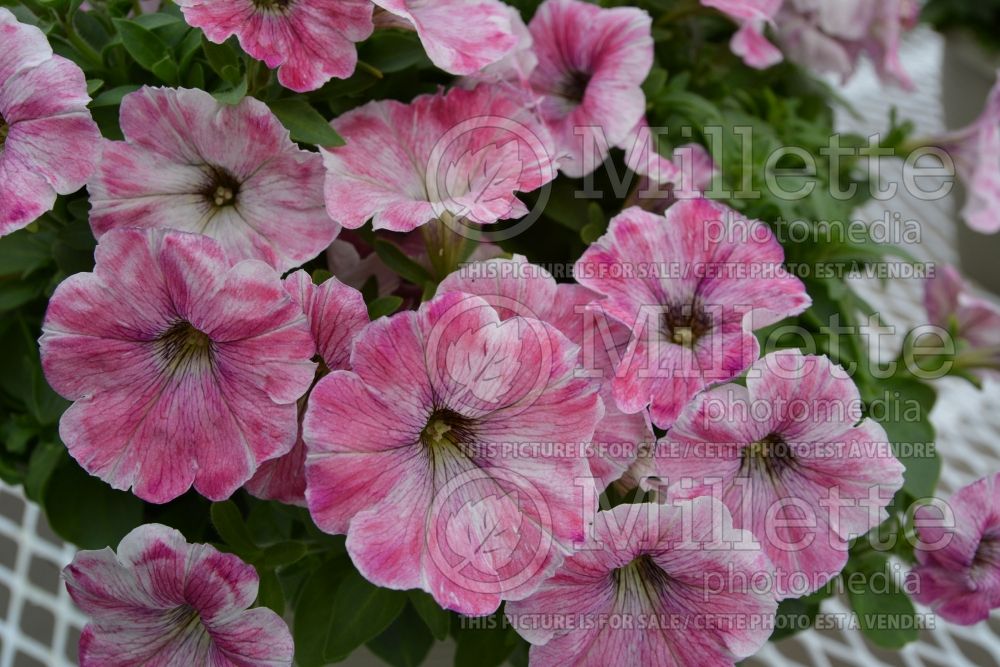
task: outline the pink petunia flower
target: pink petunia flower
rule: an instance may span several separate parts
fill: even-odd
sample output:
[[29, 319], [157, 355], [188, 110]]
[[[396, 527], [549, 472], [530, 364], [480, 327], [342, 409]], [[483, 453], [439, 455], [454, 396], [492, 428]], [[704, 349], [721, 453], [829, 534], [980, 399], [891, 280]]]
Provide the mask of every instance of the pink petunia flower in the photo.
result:
[[748, 368], [759, 356], [759, 345], [752, 331], [804, 311], [811, 302], [801, 281], [783, 271], [783, 250], [767, 226], [758, 221], [742, 219], [731, 208], [705, 199], [685, 199], [671, 206], [663, 217], [633, 207], [613, 218], [607, 233], [593, 244], [577, 262], [574, 273], [579, 283], [608, 298], [594, 305], [630, 328], [633, 334], [611, 385], [617, 407], [625, 413], [637, 413], [649, 406], [653, 424], [667, 429], [690, 399], [705, 387], [734, 378]]
[[303, 311], [287, 294], [277, 273], [261, 261], [247, 260], [232, 265], [219, 244], [206, 236], [157, 230], [122, 229], [109, 232], [97, 245], [95, 272], [75, 274], [60, 284], [50, 300], [40, 341], [42, 367], [52, 388], [75, 403], [61, 416], [60, 433], [72, 456], [90, 473], [123, 490], [132, 487], [137, 496], [158, 504], [175, 498], [192, 487], [211, 500], [225, 499], [250, 478], [262, 462], [287, 453], [296, 441], [296, 401], [308, 390], [317, 366], [310, 360], [315, 348]]
[[934, 506], [920, 506], [913, 520], [920, 537], [915, 550], [917, 564], [909, 574], [908, 590], [912, 588], [914, 600], [933, 608], [938, 615], [953, 623], [971, 625], [986, 619], [992, 609], [1000, 608], [1000, 474], [993, 474], [958, 490], [947, 503], [951, 515]]
[[845, 81], [853, 75], [862, 55], [868, 55], [882, 79], [908, 90], [914, 89], [914, 85], [906, 72], [899, 55], [900, 42], [904, 31], [914, 27], [919, 13], [919, 4], [912, 0], [785, 0], [775, 20], [778, 38], [790, 59], [819, 72], [839, 74]]
[[8, 9], [0, 6], [0, 104], [0, 237], [25, 227], [54, 206], [57, 195], [73, 193], [84, 185], [94, 169], [99, 151], [100, 133], [87, 108], [89, 98], [83, 72], [74, 63], [54, 54], [44, 34], [36, 27], [20, 23]]
[[998, 72], [998, 81], [992, 89], [983, 112], [977, 120], [967, 127], [940, 137], [924, 139], [917, 143], [938, 147], [947, 152], [954, 161], [957, 173], [964, 183], [967, 201], [961, 214], [970, 228], [985, 235], [1000, 232], [1000, 72]]
[[527, 599], [508, 603], [504, 611], [516, 630], [531, 643], [530, 664], [537, 667], [563, 666], [600, 667], [613, 664], [679, 666], [686, 665], [729, 665], [758, 651], [767, 639], [777, 606], [772, 594], [760, 591], [759, 578], [768, 578], [772, 569], [766, 556], [744, 531], [734, 530], [727, 510], [714, 499], [702, 497], [678, 507], [648, 504], [619, 506], [597, 514], [593, 526], [594, 542], [577, 549], [551, 579]]
[[957, 270], [949, 265], [937, 268], [934, 276], [925, 282], [924, 303], [930, 324], [955, 337], [958, 347], [955, 361], [962, 369], [982, 374], [995, 375], [1000, 374], [1000, 309], [994, 304], [971, 293]]
[[[348, 369], [352, 341], [370, 320], [361, 293], [332, 277], [317, 286], [306, 271], [298, 270], [284, 279], [286, 289], [305, 314], [319, 355], [323, 363], [320, 373]], [[253, 495], [290, 504], [305, 505], [305, 445], [302, 439], [300, 426], [298, 439], [290, 452], [284, 456], [264, 462], [245, 487]], [[298, 410], [300, 423], [304, 415], [308, 394], [299, 399]]]
[[333, 371], [314, 387], [304, 423], [308, 506], [317, 526], [330, 533], [347, 533], [347, 550], [359, 571], [376, 585], [396, 589], [419, 588], [431, 593], [441, 606], [472, 616], [495, 612], [501, 601], [528, 596], [558, 565], [570, 542], [583, 539], [585, 500], [595, 501], [576, 480], [591, 480], [586, 459], [575, 454], [579, 443], [589, 442], [603, 411], [594, 383], [574, 376], [578, 349], [551, 325], [521, 316], [504, 320], [481, 298], [452, 291], [423, 304], [418, 311], [407, 311], [371, 322], [354, 342], [350, 371]]
[[780, 50], [769, 41], [764, 34], [764, 28], [766, 24], [772, 23], [784, 0], [701, 0], [702, 5], [714, 8], [728, 15], [740, 24], [740, 28], [734, 35], [730, 43], [730, 47], [733, 53], [741, 57], [748, 66], [758, 69], [766, 69], [782, 61], [783, 56]]
[[410, 28], [416, 31], [431, 61], [438, 67], [451, 74], [464, 75], [472, 74], [500, 60], [510, 53], [519, 42], [513, 31], [509, 7], [497, 0], [372, 0], [383, 12], [376, 10], [375, 21], [378, 26]]
[[318, 154], [299, 149], [290, 139], [288, 132], [263, 102], [246, 97], [236, 105], [224, 105], [203, 90], [146, 87], [125, 97], [121, 106], [121, 125], [126, 141], [106, 142], [100, 166], [88, 185], [91, 196], [91, 227], [98, 238], [111, 229], [123, 227], [166, 228], [205, 234], [217, 240], [232, 259], [262, 259], [280, 271], [287, 271], [317, 256], [330, 244], [340, 228], [324, 211], [322, 196], [323, 164]]
[[611, 393], [611, 379], [614, 374], [614, 362], [625, 348], [629, 338], [628, 329], [616, 321], [598, 322], [586, 306], [601, 296], [576, 284], [557, 284], [551, 275], [541, 267], [530, 264], [524, 256], [514, 255], [512, 259], [494, 259], [467, 265], [444, 279], [438, 287], [438, 294], [461, 292], [480, 296], [493, 306], [503, 319], [516, 316], [538, 319], [550, 323], [581, 349], [577, 366], [580, 376], [593, 376], [599, 384], [605, 410], [604, 416], [598, 424], [591, 445], [586, 452], [592, 474], [599, 480], [600, 490], [620, 477], [637, 456], [641, 445], [652, 441], [653, 435], [643, 414], [624, 414], [615, 407]]
[[673, 498], [717, 495], [733, 514], [734, 525], [753, 532], [776, 568], [774, 587], [780, 597], [801, 597], [821, 587], [846, 565], [850, 540], [877, 526], [888, 516], [884, 509], [903, 484], [903, 465], [895, 458], [885, 430], [876, 421], [861, 418], [862, 403], [858, 390], [844, 371], [824, 357], [804, 356], [797, 350], [783, 350], [764, 357], [749, 369], [745, 387], [731, 384], [699, 394], [684, 410], [656, 451], [657, 470]]
[[537, 119], [503, 88], [481, 84], [471, 91], [457, 88], [444, 93], [420, 96], [407, 105], [391, 100], [370, 102], [335, 119], [332, 124], [346, 140], [346, 146], [322, 150], [327, 173], [325, 193], [328, 213], [347, 228], [358, 228], [372, 217], [374, 228], [408, 232], [430, 221], [449, 216], [483, 224], [524, 216], [528, 211], [514, 193], [534, 191], [554, 178], [553, 151], [548, 133]]
[[680, 199], [699, 198], [710, 186], [718, 171], [715, 161], [704, 147], [694, 143], [677, 146], [670, 160], [658, 153], [656, 134], [644, 119], [633, 130], [626, 142], [625, 162], [629, 169], [642, 177], [638, 185], [634, 187], [625, 203], [624, 208], [636, 205], [648, 211], [662, 213]]
[[272, 68], [278, 68], [278, 80], [285, 87], [298, 92], [314, 91], [332, 78], [346, 79], [354, 73], [358, 60], [355, 44], [368, 38], [373, 32], [373, 6], [370, 0], [177, 0], [187, 23], [202, 29], [209, 40], [221, 44], [235, 34], [245, 52]]
[[650, 17], [644, 11], [629, 7], [606, 9], [578, 0], [546, 0], [539, 8], [529, 24], [538, 61], [529, 80], [533, 90], [542, 97], [540, 111], [554, 138], [557, 149], [566, 157], [559, 164], [559, 169], [571, 177], [580, 177], [595, 170], [606, 159], [610, 146], [621, 146], [645, 113], [645, 96], [641, 87], [653, 64], [653, 44]]
[[264, 607], [250, 608], [257, 596], [259, 579], [256, 570], [232, 554], [220, 552], [209, 544], [188, 544], [180, 532], [159, 524], [145, 524], [133, 530], [121, 540], [116, 553], [110, 549], [79, 552], [63, 572], [68, 592], [78, 607], [91, 618], [79, 640], [80, 667], [167, 667], [187, 665], [282, 667], [291, 665], [294, 650], [291, 634], [282, 619], [273, 611]]

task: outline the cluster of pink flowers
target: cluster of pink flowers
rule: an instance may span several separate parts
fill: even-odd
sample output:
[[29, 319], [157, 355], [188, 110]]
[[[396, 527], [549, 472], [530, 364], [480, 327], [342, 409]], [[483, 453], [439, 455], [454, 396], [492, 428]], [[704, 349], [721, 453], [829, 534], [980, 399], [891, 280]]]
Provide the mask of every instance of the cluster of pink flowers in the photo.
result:
[[[143, 88], [124, 98], [119, 115], [124, 141], [100, 140], [87, 111], [82, 73], [50, 52], [43, 35], [0, 9], [0, 32], [12, 47], [0, 55], [0, 235], [27, 225], [64, 193], [88, 183], [97, 265], [62, 282], [51, 297], [39, 345], [50, 386], [72, 402], [59, 429], [70, 453], [86, 471], [151, 503], [165, 503], [190, 490], [220, 501], [243, 487], [258, 497], [305, 505], [319, 529], [346, 536], [346, 550], [360, 574], [381, 587], [425, 590], [444, 608], [470, 615], [492, 614], [503, 604], [537, 664], [729, 664], [755, 652], [766, 639], [779, 600], [817, 590], [844, 566], [848, 542], [879, 524], [904, 479], [884, 429], [862, 415], [856, 386], [826, 358], [782, 351], [763, 357], [755, 332], [810, 308], [804, 283], [784, 271], [784, 251], [768, 226], [700, 196], [714, 167], [702, 148], [682, 146], [673, 162], [654, 154], [646, 134], [643, 83], [654, 61], [651, 17], [636, 8], [605, 9], [579, 0], [545, 0], [529, 24], [496, 0], [179, 0], [186, 19], [218, 43], [235, 34], [248, 53], [275, 68], [283, 85], [302, 92], [354, 71], [356, 48], [377, 27], [414, 29], [435, 65], [465, 77], [457, 87], [404, 102], [383, 99], [347, 112], [332, 122], [347, 144], [314, 152], [300, 149], [267, 106], [251, 97], [227, 106], [201, 90]], [[291, 638], [277, 615], [252, 605], [258, 580], [252, 566], [153, 524], [135, 530], [114, 551], [82, 552], [65, 573], [72, 597], [93, 619], [81, 639], [82, 664], [291, 664]], [[457, 220], [479, 227], [528, 213], [518, 194], [536, 192], [561, 172], [576, 177], [593, 171], [614, 146], [628, 148], [628, 164], [653, 182], [674, 184], [663, 214], [629, 206], [573, 267], [577, 283], [561, 283], [523, 257], [483, 259], [442, 277], [435, 295], [414, 308], [371, 321], [357, 283], [377, 273], [339, 233], [371, 223], [377, 234], [424, 234], [431, 269]], [[781, 56], [760, 32], [768, 22], [805, 59], [826, 38], [853, 61], [862, 50], [876, 55], [892, 75], [901, 3], [847, 19], [820, 1], [705, 2], [742, 22], [732, 47], [757, 66]], [[915, 576], [935, 583], [927, 599], [950, 611], [966, 597], [955, 585], [974, 588], [975, 616], [997, 604], [995, 516], [961, 547], [962, 577], [944, 577], [949, 552], [923, 558]], [[982, 309], [949, 285], [929, 291], [928, 303], [942, 323], [956, 321], [974, 344]], [[660, 490], [666, 500], [597, 511], [600, 492], [613, 484]], [[301, 266], [331, 247], [350, 269], [316, 286]], [[992, 487], [959, 494], [968, 522]], [[559, 615], [593, 621], [552, 631], [540, 618]], [[614, 623], [615, 616], [653, 619], [656, 630]], [[754, 618], [744, 625], [708, 622], [734, 613]], [[673, 624], [680, 618], [703, 619], [688, 632]], [[764, 589], [739, 583], [763, 575]]]
[[[719, 9], [741, 25], [731, 41], [732, 51], [752, 67], [763, 69], [781, 62], [786, 54], [791, 59], [815, 70], [840, 75], [845, 81], [854, 74], [862, 55], [868, 55], [882, 79], [908, 89], [914, 87], [903, 66], [899, 54], [900, 41], [904, 32], [916, 26], [921, 5], [913, 0], [702, 0], [703, 5]], [[767, 39], [764, 28], [771, 27], [785, 54]]]

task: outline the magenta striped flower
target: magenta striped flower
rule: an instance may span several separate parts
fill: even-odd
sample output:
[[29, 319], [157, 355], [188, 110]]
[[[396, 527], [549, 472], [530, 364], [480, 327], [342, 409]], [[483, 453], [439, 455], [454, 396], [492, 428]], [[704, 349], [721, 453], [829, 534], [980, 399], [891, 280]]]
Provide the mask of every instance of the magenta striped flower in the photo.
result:
[[625, 326], [611, 319], [599, 323], [585, 307], [600, 299], [599, 295], [579, 285], [563, 283], [559, 284], [541, 267], [530, 264], [523, 255], [514, 255], [512, 259], [493, 259], [469, 265], [445, 278], [438, 287], [438, 294], [461, 292], [480, 296], [494, 307], [503, 319], [516, 316], [535, 318], [552, 324], [581, 349], [577, 367], [581, 375], [592, 375], [599, 386], [605, 409], [604, 415], [597, 425], [588, 457], [592, 475], [598, 479], [601, 490], [620, 477], [637, 456], [641, 445], [652, 442], [653, 436], [644, 414], [625, 414], [615, 406], [611, 392], [611, 381], [614, 376], [614, 361], [627, 345], [630, 333]]
[[938, 615], [953, 623], [969, 625], [985, 620], [992, 609], [1000, 608], [1000, 474], [993, 474], [960, 489], [947, 502], [951, 517], [944, 518], [939, 508], [924, 506], [917, 509], [914, 522], [920, 538], [915, 551], [917, 564], [911, 572], [909, 585], [914, 591], [914, 599], [933, 608]]
[[801, 281], [783, 271], [784, 251], [769, 229], [761, 222], [742, 219], [731, 208], [703, 199], [685, 199], [668, 208], [665, 218], [633, 207], [613, 218], [607, 233], [593, 244], [577, 262], [574, 272], [578, 282], [607, 298], [594, 305], [630, 328], [633, 336], [616, 371], [612, 389], [617, 406], [625, 413], [637, 413], [649, 406], [653, 424], [667, 429], [690, 400], [702, 389], [738, 376], [758, 358], [760, 348], [753, 331], [805, 310], [811, 302]]
[[605, 667], [610, 664], [678, 666], [689, 665], [729, 665], [758, 651], [770, 634], [777, 603], [767, 588], [772, 569], [766, 555], [754, 545], [747, 532], [733, 529], [727, 509], [711, 498], [699, 498], [684, 506], [622, 504], [596, 515], [591, 534], [593, 539], [566, 559], [564, 565], [529, 598], [507, 603], [506, 614], [517, 631], [531, 643], [530, 662], [534, 667]]
[[640, 86], [650, 71], [653, 60], [653, 43], [650, 17], [645, 11], [630, 7], [606, 9], [578, 0], [547, 0], [537, 10], [529, 25], [538, 62], [530, 77], [530, 85], [535, 93], [542, 96], [540, 111], [553, 136], [561, 158], [560, 170], [574, 178], [595, 170], [606, 159], [610, 147], [621, 145], [645, 114], [645, 96]]
[[73, 275], [58, 286], [50, 301], [40, 341], [42, 365], [51, 387], [74, 403], [61, 417], [60, 433], [72, 456], [89, 472], [119, 489], [132, 488], [137, 496], [157, 504], [178, 497], [191, 487], [212, 500], [225, 499], [250, 478], [262, 462], [287, 453], [295, 443], [297, 428], [296, 402], [309, 388], [317, 366], [310, 360], [315, 348], [303, 310], [289, 297], [277, 273], [261, 261], [245, 260], [233, 265], [218, 244], [207, 236], [157, 230], [122, 229], [107, 233], [97, 246], [95, 271]]
[[78, 607], [90, 618], [78, 643], [80, 667], [150, 667], [201, 666], [290, 667], [294, 648], [291, 635], [283, 620], [272, 610], [262, 607], [249, 609], [257, 597], [259, 579], [256, 570], [232, 554], [221, 553], [209, 544], [189, 544], [178, 531], [156, 523], [137, 527], [122, 539], [116, 552], [109, 549], [79, 552], [63, 572], [68, 592]]
[[312, 393], [302, 430], [306, 446], [307, 503], [315, 523], [326, 532], [347, 534], [346, 548], [358, 570], [375, 585], [396, 589], [420, 588], [430, 593], [442, 607], [474, 616], [495, 612], [502, 600], [528, 596], [553, 571], [572, 542], [583, 539], [585, 501], [595, 501], [581, 486], [591, 478], [587, 462], [575, 446], [590, 440], [603, 410], [593, 382], [574, 376], [578, 349], [554, 327], [538, 320], [518, 317], [503, 320], [483, 298], [451, 291], [423, 304], [418, 311], [407, 311], [371, 322], [355, 340], [349, 371], [334, 371], [319, 381]]
[[261, 259], [281, 271], [292, 269], [322, 253], [339, 232], [339, 226], [326, 214], [322, 197], [323, 169], [319, 154], [299, 149], [290, 139], [288, 132], [263, 102], [247, 97], [235, 105], [224, 105], [202, 89], [144, 88], [124, 98], [119, 118], [126, 141], [106, 142], [99, 168], [88, 185], [91, 196], [91, 226], [97, 238], [112, 229], [126, 227], [173, 229], [204, 234], [216, 239], [233, 259]]
[[273, 69], [278, 67], [278, 79], [284, 87], [300, 92], [315, 90], [332, 78], [346, 79], [354, 73], [357, 62], [356, 43], [367, 39], [373, 32], [373, 6], [370, 0], [177, 0], [186, 20], [191, 25], [202, 29], [209, 40], [220, 44], [235, 34], [245, 52]]
[[834, 366], [827, 357], [803, 356], [797, 349], [772, 353], [755, 363], [747, 373], [746, 388], [732, 383], [702, 393], [689, 404], [657, 448], [655, 460], [658, 473], [674, 498], [720, 494], [738, 528], [751, 530], [776, 568], [774, 591], [781, 597], [800, 597], [819, 589], [847, 563], [849, 541], [868, 532], [888, 517], [884, 508], [903, 484], [903, 465], [895, 458], [885, 430], [876, 421], [861, 417], [862, 402], [857, 388], [841, 367]]
[[[306, 316], [318, 354], [323, 363], [322, 372], [348, 369], [351, 346], [354, 339], [369, 321], [366, 305], [360, 292], [342, 283], [334, 276], [317, 286], [306, 271], [300, 270], [285, 278], [284, 284], [291, 297], [302, 309]], [[305, 445], [302, 439], [300, 423], [298, 439], [289, 454], [262, 463], [256, 474], [246, 485], [246, 489], [255, 496], [291, 504], [305, 505]], [[308, 396], [303, 396], [299, 401], [299, 419], [303, 417]]]
[[0, 6], [0, 153], [0, 237], [26, 226], [53, 207], [57, 195], [73, 193], [84, 185], [94, 169], [99, 151], [100, 133], [87, 108], [89, 101], [84, 73], [75, 64], [53, 53], [45, 36], [37, 27], [19, 23], [8, 9]]

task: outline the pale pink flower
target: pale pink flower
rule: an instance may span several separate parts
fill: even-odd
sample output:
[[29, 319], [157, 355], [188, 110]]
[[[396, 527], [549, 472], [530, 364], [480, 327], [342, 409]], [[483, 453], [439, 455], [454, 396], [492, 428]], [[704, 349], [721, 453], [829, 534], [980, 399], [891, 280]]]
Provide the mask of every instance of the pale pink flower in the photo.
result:
[[524, 22], [518, 9], [511, 6], [506, 7], [511, 26], [511, 31], [517, 41], [515, 47], [501, 59], [483, 68], [469, 77], [472, 82], [483, 81], [494, 83], [506, 82], [511, 83], [524, 87], [528, 85], [528, 79], [539, 62], [534, 50], [534, 41], [530, 31]]
[[100, 133], [87, 108], [89, 98], [83, 72], [74, 63], [54, 54], [44, 34], [37, 27], [19, 23], [7, 8], [0, 7], [0, 157], [0, 237], [25, 227], [54, 206], [57, 195], [73, 193], [84, 185], [94, 169], [99, 151]]
[[111, 549], [78, 552], [63, 572], [68, 592], [78, 607], [90, 618], [78, 642], [80, 667], [161, 667], [213, 665], [219, 667], [290, 667], [294, 649], [291, 634], [280, 616], [266, 607], [250, 608], [257, 596], [259, 580], [256, 570], [232, 554], [222, 553], [209, 544], [188, 544], [180, 532], [159, 524], [145, 524], [133, 530], [121, 540], [116, 552]]
[[278, 68], [278, 80], [285, 87], [300, 92], [315, 90], [332, 78], [346, 79], [354, 73], [358, 59], [355, 44], [368, 38], [373, 32], [373, 6], [370, 0], [177, 0], [188, 24], [202, 29], [209, 40], [220, 44], [235, 34], [244, 51], [273, 69]]
[[[317, 286], [306, 271], [298, 270], [284, 280], [285, 289], [305, 313], [319, 357], [322, 361], [321, 373], [349, 368], [350, 351], [353, 340], [369, 320], [366, 306], [361, 293], [332, 277]], [[244, 487], [256, 497], [305, 506], [305, 445], [302, 439], [300, 426], [298, 439], [289, 454], [262, 463], [254, 476]], [[299, 420], [304, 414], [308, 394], [299, 399]]]
[[[504, 611], [516, 630], [531, 643], [530, 662], [534, 667], [604, 667], [611, 664], [680, 667], [688, 665], [729, 665], [758, 651], [767, 639], [777, 606], [775, 598], [753, 582], [769, 577], [772, 569], [766, 556], [744, 531], [734, 530], [727, 509], [711, 498], [699, 498], [682, 506], [624, 504], [597, 514], [592, 529], [593, 540], [577, 548], [560, 569], [527, 599], [508, 603]], [[734, 543], [743, 543], [746, 548], [734, 549]]]
[[531, 75], [530, 82], [534, 92], [542, 96], [540, 111], [554, 138], [556, 147], [564, 157], [558, 168], [569, 176], [578, 177], [595, 170], [606, 159], [610, 146], [621, 146], [645, 113], [645, 96], [641, 87], [653, 64], [653, 43], [650, 18], [646, 12], [630, 7], [606, 9], [578, 0], [546, 0], [537, 10], [529, 25], [538, 62]]
[[958, 347], [955, 361], [964, 370], [996, 376], [1000, 371], [1000, 309], [994, 304], [971, 293], [957, 270], [950, 266], [939, 266], [932, 277], [925, 282], [924, 303], [930, 325], [938, 327], [951, 336]]
[[372, 217], [374, 229], [408, 232], [430, 221], [444, 217], [463, 218], [480, 225], [525, 215], [528, 210], [514, 193], [534, 191], [554, 178], [553, 153], [549, 136], [541, 122], [504, 88], [482, 84], [471, 90], [455, 88], [445, 93], [420, 96], [407, 105], [393, 100], [372, 101], [337, 118], [331, 123], [346, 140], [345, 146], [322, 150], [327, 173], [325, 193], [328, 213], [346, 228], [358, 228]]
[[759, 346], [753, 331], [804, 311], [811, 302], [802, 283], [783, 269], [784, 251], [767, 226], [758, 221], [744, 219], [724, 205], [702, 199], [686, 199], [671, 206], [663, 217], [632, 207], [612, 219], [607, 233], [593, 244], [577, 262], [574, 273], [579, 283], [608, 298], [592, 305], [631, 328], [632, 338], [617, 369], [611, 388], [618, 408], [631, 415], [649, 407], [653, 424], [667, 429], [690, 399], [705, 387], [737, 377], [759, 357]]
[[853, 75], [862, 55], [868, 55], [882, 79], [911, 91], [914, 87], [901, 61], [899, 53], [901, 39], [904, 31], [914, 27], [920, 6], [912, 0], [785, 0], [775, 19], [778, 38], [790, 59], [819, 72], [839, 74], [845, 81]]
[[396, 589], [423, 588], [445, 608], [472, 615], [491, 614], [503, 600], [528, 596], [558, 566], [569, 543], [583, 538], [584, 499], [592, 500], [574, 480], [589, 480], [587, 461], [565, 448], [590, 440], [603, 409], [594, 383], [574, 376], [578, 349], [549, 323], [517, 317], [504, 320], [481, 298], [451, 291], [424, 304], [419, 309], [372, 321], [354, 342], [350, 371], [334, 371], [315, 385], [302, 429], [307, 448], [307, 503], [317, 526], [330, 533], [347, 533], [346, 548], [358, 570], [376, 585]]
[[691, 143], [675, 147], [670, 160], [657, 151], [657, 135], [643, 119], [632, 132], [626, 142], [625, 162], [629, 169], [642, 178], [629, 195], [624, 207], [637, 205], [648, 211], [662, 213], [679, 199], [699, 198], [710, 186], [718, 171], [715, 161], [702, 145]]
[[919, 537], [915, 552], [917, 564], [909, 574], [909, 584], [915, 600], [933, 608], [938, 615], [953, 623], [971, 625], [987, 619], [991, 610], [1000, 607], [1000, 474], [993, 474], [960, 489], [947, 502], [951, 517], [939, 507], [921, 506], [916, 510], [914, 521]]
[[249, 479], [263, 461], [288, 453], [295, 441], [297, 426], [296, 402], [309, 388], [316, 366], [310, 359], [315, 348], [303, 311], [287, 294], [277, 273], [261, 261], [247, 260], [232, 265], [219, 244], [206, 236], [157, 230], [122, 229], [110, 232], [97, 244], [95, 272], [72, 275], [58, 286], [50, 301], [40, 341], [42, 366], [53, 389], [75, 403], [62, 415], [59, 432], [71, 455], [89, 472], [119, 489], [132, 488], [137, 496], [158, 504], [175, 498], [192, 487], [211, 500], [225, 499]]
[[91, 197], [91, 226], [97, 238], [111, 229], [123, 227], [166, 228], [205, 234], [217, 240], [233, 259], [260, 259], [285, 272], [317, 256], [330, 244], [340, 228], [324, 211], [322, 195], [323, 170], [320, 155], [297, 148], [286, 130], [265, 104], [253, 98], [245, 98], [235, 105], [224, 105], [202, 90], [146, 87], [123, 98], [119, 120], [126, 141], [105, 142], [102, 160], [88, 187]]
[[921, 144], [937, 146], [949, 154], [954, 161], [957, 173], [965, 185], [966, 202], [961, 214], [970, 228], [985, 235], [1000, 232], [1000, 72], [998, 72], [998, 81], [991, 91], [984, 110], [978, 119], [967, 127], [940, 137], [921, 140]]
[[714, 8], [728, 15], [741, 25], [729, 44], [733, 53], [741, 57], [748, 66], [758, 69], [765, 69], [783, 61], [782, 52], [768, 40], [764, 34], [765, 26], [773, 21], [784, 0], [701, 0], [702, 5]]
[[895, 457], [884, 428], [872, 419], [862, 419], [862, 403], [858, 390], [845, 371], [824, 357], [804, 356], [797, 350], [782, 350], [757, 361], [747, 373], [746, 387], [730, 384], [701, 393], [685, 409], [657, 448], [655, 460], [659, 476], [669, 487], [669, 497], [719, 496], [733, 515], [734, 526], [752, 531], [777, 569], [773, 588], [780, 597], [800, 597], [816, 590], [838, 573], [847, 562], [849, 541], [868, 532], [888, 517], [884, 508], [903, 484], [903, 466]]
[[605, 408], [604, 416], [598, 424], [587, 456], [593, 476], [598, 479], [601, 490], [620, 477], [635, 459], [642, 444], [652, 442], [653, 436], [643, 414], [624, 414], [615, 407], [611, 393], [611, 380], [614, 374], [614, 362], [625, 348], [629, 338], [629, 331], [623, 324], [610, 320], [599, 322], [586, 306], [602, 297], [577, 284], [557, 284], [551, 275], [541, 267], [530, 264], [524, 256], [514, 255], [512, 259], [494, 259], [467, 265], [444, 279], [438, 287], [438, 294], [456, 291], [480, 296], [494, 307], [503, 319], [516, 316], [538, 319], [552, 324], [581, 349], [577, 367], [581, 376], [593, 376], [598, 383]]
[[518, 39], [513, 32], [509, 7], [497, 0], [372, 0], [387, 16], [376, 11], [376, 24], [394, 27], [408, 27], [416, 31], [431, 61], [438, 67], [452, 74], [463, 75], [472, 74], [502, 59], [516, 47]]

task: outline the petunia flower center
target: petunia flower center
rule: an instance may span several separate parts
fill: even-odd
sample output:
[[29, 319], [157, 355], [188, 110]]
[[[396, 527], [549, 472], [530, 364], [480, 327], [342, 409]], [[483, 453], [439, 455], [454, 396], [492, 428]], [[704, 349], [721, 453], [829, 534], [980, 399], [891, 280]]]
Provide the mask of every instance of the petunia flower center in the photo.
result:
[[575, 104], [580, 104], [583, 102], [587, 88], [591, 79], [591, 74], [586, 72], [575, 70], [571, 70], [566, 74], [556, 92], [561, 97]]
[[291, 5], [293, 0], [253, 0], [254, 6], [259, 10], [281, 13], [286, 11]]
[[0, 115], [0, 151], [2, 151], [4, 147], [7, 137], [9, 133], [10, 127], [2, 115]]
[[641, 605], [647, 608], [653, 608], [659, 591], [669, 583], [670, 577], [647, 553], [638, 556], [625, 566], [613, 570], [612, 575], [615, 584], [616, 598], [619, 608], [635, 608], [628, 603], [629, 598], [638, 599]]
[[975, 553], [972, 564], [974, 569], [981, 569], [990, 572], [995, 572], [997, 568], [1000, 568], [1000, 534], [995, 534], [985, 533], [980, 540]]
[[702, 337], [709, 333], [712, 327], [712, 322], [705, 310], [696, 304], [680, 304], [676, 305], [666, 306], [661, 316], [661, 332], [668, 341], [687, 348], [693, 348]]
[[755, 470], [763, 472], [770, 476], [774, 476], [781, 471], [794, 463], [794, 457], [787, 442], [779, 434], [771, 433], [760, 440], [751, 443], [742, 449], [741, 471], [745, 476]]
[[232, 173], [222, 167], [211, 167], [209, 177], [201, 192], [213, 207], [219, 208], [235, 205], [240, 189], [240, 182]]
[[172, 325], [155, 340], [158, 349], [160, 358], [169, 372], [173, 374], [187, 370], [196, 370], [210, 366], [212, 362], [214, 344], [209, 336], [196, 328], [189, 322], [181, 320]]
[[420, 434], [420, 441], [432, 454], [450, 452], [471, 441], [471, 433], [472, 421], [456, 412], [442, 407], [433, 411]]

